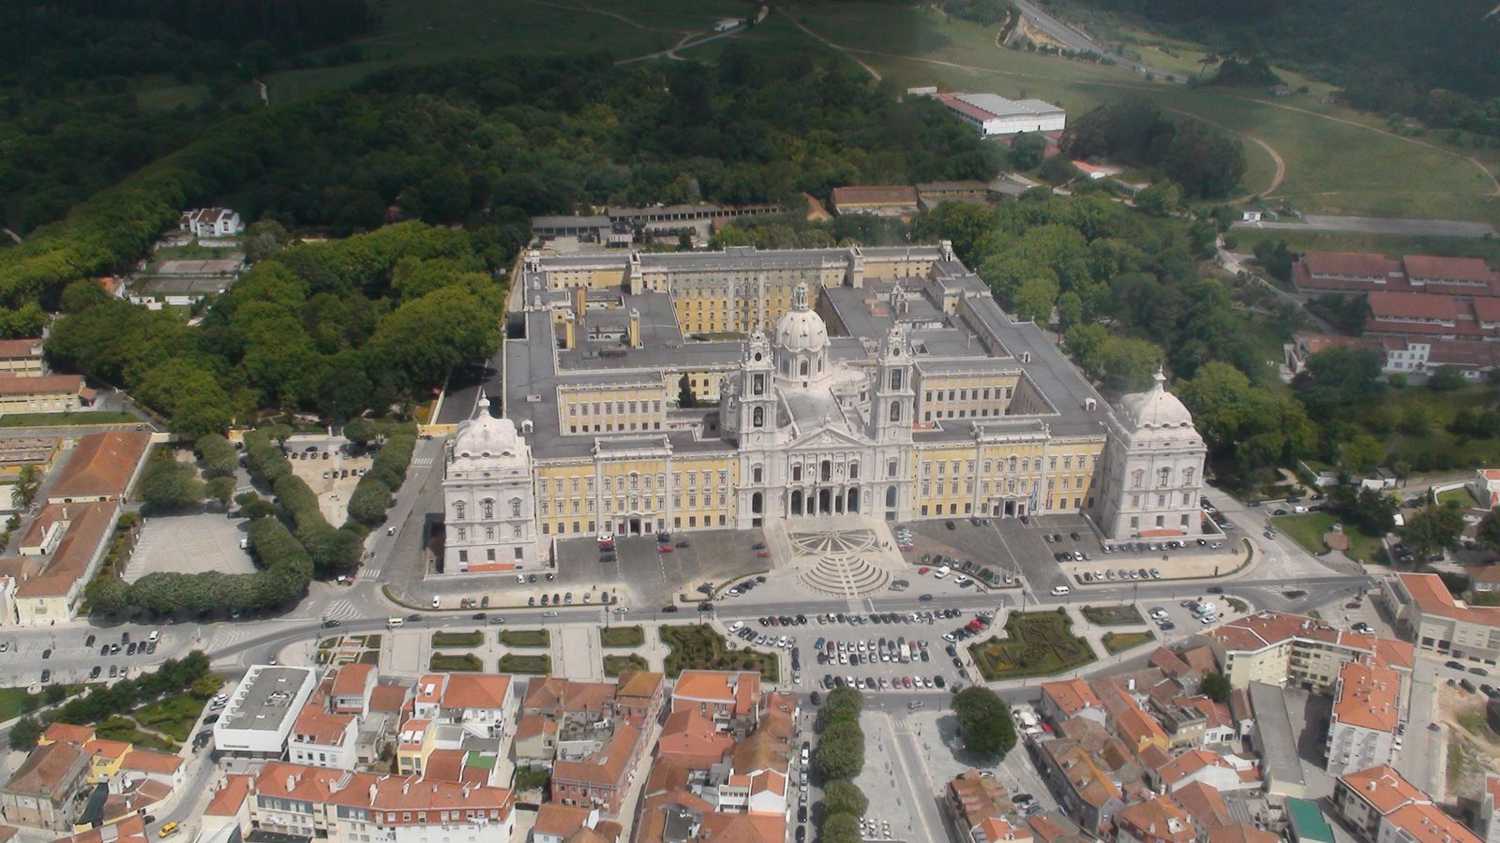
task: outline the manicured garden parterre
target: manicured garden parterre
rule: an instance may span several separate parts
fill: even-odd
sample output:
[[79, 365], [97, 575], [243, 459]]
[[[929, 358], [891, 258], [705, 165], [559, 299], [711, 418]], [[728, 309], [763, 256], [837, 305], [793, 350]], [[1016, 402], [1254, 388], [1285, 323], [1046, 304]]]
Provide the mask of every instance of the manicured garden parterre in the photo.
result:
[[1005, 625], [1006, 638], [994, 637], [970, 646], [970, 651], [984, 678], [988, 681], [1054, 674], [1090, 663], [1096, 658], [1088, 642], [1072, 633], [1071, 621], [1065, 613], [1059, 610], [1010, 614]]
[[774, 682], [779, 677], [777, 656], [745, 649], [729, 650], [724, 637], [706, 625], [680, 625], [659, 627], [660, 640], [671, 650], [665, 660], [665, 672], [670, 677], [676, 677], [685, 669], [736, 670], [758, 670], [764, 680]]

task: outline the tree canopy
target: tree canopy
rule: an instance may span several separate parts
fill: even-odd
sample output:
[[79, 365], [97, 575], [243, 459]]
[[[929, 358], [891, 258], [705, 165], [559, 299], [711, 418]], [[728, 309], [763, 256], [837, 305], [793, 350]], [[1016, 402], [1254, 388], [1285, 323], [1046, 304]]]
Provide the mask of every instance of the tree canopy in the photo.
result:
[[986, 756], [996, 756], [1002, 760], [1015, 745], [1017, 739], [1013, 720], [1009, 708], [1004, 701], [990, 689], [982, 686], [972, 686], [964, 689], [954, 696], [952, 705], [959, 721], [959, 732], [966, 750]]

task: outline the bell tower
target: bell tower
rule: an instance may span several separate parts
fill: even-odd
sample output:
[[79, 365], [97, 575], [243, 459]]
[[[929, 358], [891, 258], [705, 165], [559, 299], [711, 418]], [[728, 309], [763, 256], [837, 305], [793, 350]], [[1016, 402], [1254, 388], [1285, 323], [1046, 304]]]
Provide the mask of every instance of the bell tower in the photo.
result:
[[776, 403], [772, 386], [776, 370], [769, 341], [761, 331], [755, 331], [747, 344], [739, 381], [739, 426], [741, 447], [764, 448], [772, 442], [776, 425]]
[[875, 386], [871, 405], [871, 438], [881, 444], [910, 442], [912, 425], [915, 417], [915, 393], [912, 381], [913, 367], [910, 348], [904, 327], [896, 323], [891, 329], [882, 342], [877, 363]]

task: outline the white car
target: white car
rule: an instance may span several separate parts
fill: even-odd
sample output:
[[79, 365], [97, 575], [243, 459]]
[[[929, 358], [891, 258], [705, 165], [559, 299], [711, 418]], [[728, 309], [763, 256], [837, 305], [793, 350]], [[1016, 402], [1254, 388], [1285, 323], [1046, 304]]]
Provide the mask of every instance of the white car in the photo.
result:
[[440, 608], [441, 602], [439, 596], [434, 596], [432, 599], [432, 608], [436, 609]]
[[743, 621], [735, 621], [730, 625], [729, 629], [732, 631], [737, 631], [743, 627]]
[[1050, 592], [1052, 596], [1064, 596], [1071, 593], [1071, 587], [1064, 585], [1053, 586]]
[[1150, 611], [1150, 617], [1157, 619], [1165, 619], [1168, 615], [1165, 609], [1158, 607]]

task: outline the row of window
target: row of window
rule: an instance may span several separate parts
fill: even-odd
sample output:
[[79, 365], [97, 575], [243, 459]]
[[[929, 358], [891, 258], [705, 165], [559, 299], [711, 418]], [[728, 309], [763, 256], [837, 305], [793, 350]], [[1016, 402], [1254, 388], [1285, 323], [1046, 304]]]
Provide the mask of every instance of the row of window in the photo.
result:
[[[496, 549], [489, 548], [485, 550], [485, 561], [490, 562], [498, 562]], [[470, 562], [468, 549], [461, 549], [457, 551], [458, 561], [462, 563]], [[524, 560], [524, 547], [515, 547], [513, 550], [515, 560], [520, 561]]]
[[616, 423], [594, 423], [591, 430], [589, 425], [569, 425], [569, 434], [588, 433], [592, 432], [596, 433], [656, 431], [662, 430], [661, 421], [649, 423], [642, 422]]
[[1008, 400], [1012, 398], [1013, 388], [1009, 387], [979, 388], [948, 389], [944, 399], [944, 390], [926, 390], [924, 394], [924, 401], [930, 403], [936, 400], [957, 401], [980, 400], [1003, 399]]
[[[935, 481], [923, 480], [921, 484], [921, 495], [926, 498], [932, 495], [943, 496], [945, 482], [949, 484], [949, 495], [958, 495], [962, 484], [964, 493], [973, 494], [975, 490], [975, 480], [971, 477], [964, 480], [955, 478], [950, 481], [940, 480]], [[1000, 481], [987, 479], [983, 482], [982, 491], [987, 496], [1002, 490], [1008, 494], [1029, 493], [1037, 481], [1025, 479], [1010, 478], [1002, 485]], [[1088, 487], [1087, 477], [1062, 477], [1060, 478], [1047, 478], [1046, 489], [1048, 495], [1060, 487], [1064, 492], [1072, 489], [1075, 484], [1080, 491]]]
[[663, 409], [663, 402], [659, 400], [632, 400], [626, 401], [583, 403], [569, 403], [569, 416], [590, 416], [592, 407], [592, 415], [599, 416], [616, 414], [648, 412], [661, 413]]
[[[1157, 494], [1155, 508], [1167, 508], [1170, 504], [1170, 496], [1167, 494]], [[1185, 507], [1193, 505], [1193, 493], [1189, 492], [1185, 492], [1181, 494], [1181, 506]], [[1142, 505], [1142, 496], [1134, 493], [1131, 497], [1131, 509], [1140, 509]]]
[[[481, 520], [493, 520], [495, 516], [495, 500], [487, 498], [480, 501]], [[456, 501], [453, 506], [454, 512], [453, 517], [455, 521], [466, 521], [467, 505], [465, 501]], [[518, 497], [512, 497], [509, 502], [511, 517], [520, 517], [522, 513], [522, 499]]]
[[[650, 509], [660, 510], [665, 508], [665, 495], [640, 497], [633, 495], [627, 496], [607, 497], [603, 499], [604, 512], [618, 511], [623, 512]], [[550, 515], [555, 507], [556, 514], [561, 515], [566, 513], [577, 514], [584, 511], [593, 512], [595, 508], [593, 499], [574, 498], [570, 500], [538, 501], [538, 513], [544, 517]], [[700, 499], [696, 492], [688, 492], [686, 496], [687, 508], [698, 508]], [[720, 490], [717, 495], [717, 505], [722, 508], [728, 504], [727, 491]], [[683, 508], [684, 494], [674, 493], [672, 500], [673, 508]], [[701, 499], [704, 507], [713, 505], [715, 497], [712, 493], [705, 491]]]
[[[460, 526], [455, 529], [456, 543], [463, 543], [469, 541], [469, 532], [467, 528]], [[484, 541], [496, 541], [498, 535], [497, 528], [493, 526], [486, 526], [483, 530]], [[524, 538], [524, 528], [520, 525], [513, 525], [511, 533], [513, 539], [519, 540]], [[479, 534], [475, 533], [476, 539]]]
[[[666, 473], [646, 474], [632, 472], [627, 475], [606, 476], [601, 480], [605, 493], [632, 491], [642, 487], [649, 492], [655, 487], [666, 490]], [[701, 485], [706, 488], [712, 486], [716, 474], [719, 485], [728, 484], [729, 474], [727, 468], [715, 471], [706, 469], [701, 471], [687, 470], [673, 473], [676, 487], [692, 489], [698, 486], [701, 478]], [[539, 493], [545, 497], [554, 491], [559, 494], [569, 491], [576, 496], [583, 486], [590, 496], [594, 491], [594, 477], [558, 478], [554, 481], [542, 477], [538, 482]], [[565, 491], [565, 479], [568, 485]]]
[[[1185, 529], [1190, 527], [1190, 514], [1181, 514], [1179, 521], [1179, 526]], [[1154, 516], [1154, 526], [1158, 528], [1165, 527], [1165, 516], [1161, 515]], [[1130, 516], [1130, 527], [1137, 530], [1140, 526], [1140, 516]]]
[[[982, 464], [982, 472], [987, 475], [998, 471], [1010, 473], [1037, 471], [1042, 470], [1043, 458], [1011, 457], [1004, 460], [984, 460]], [[936, 466], [936, 475], [941, 478], [950, 470], [954, 476], [959, 476], [961, 466], [968, 474], [974, 474], [977, 460], [953, 460], [948, 461], [936, 460], [924, 461], [922, 465], [922, 477], [930, 477], [934, 472], [932, 467]], [[1054, 455], [1048, 459], [1048, 468], [1052, 471], [1058, 471], [1060, 460], [1062, 470], [1069, 471], [1073, 469], [1074, 457], [1070, 455], [1060, 457]], [[1078, 455], [1077, 460], [1078, 469], [1085, 470], [1089, 468], [1090, 455]]]
[[[727, 526], [727, 516], [723, 514], [700, 516], [694, 515], [673, 517], [672, 522], [673, 529], [682, 529], [685, 523], [688, 528], [695, 528], [701, 526], [706, 528], [714, 526], [723, 527]], [[556, 522], [555, 534], [560, 536], [581, 534], [594, 535], [596, 528], [596, 522], [591, 520], [586, 522], [586, 529], [579, 529], [585, 522], [576, 520], [571, 522]], [[543, 522], [542, 533], [547, 536], [554, 532], [553, 522]], [[656, 519], [660, 523], [664, 523], [663, 519]]]
[[[1172, 485], [1172, 470], [1169, 466], [1157, 470], [1157, 488], [1164, 488]], [[1131, 472], [1131, 488], [1142, 488], [1145, 480], [1145, 469], [1137, 469]], [[1182, 476], [1180, 485], [1187, 486], [1193, 485], [1196, 476], [1195, 469], [1188, 466], [1181, 471]]]

